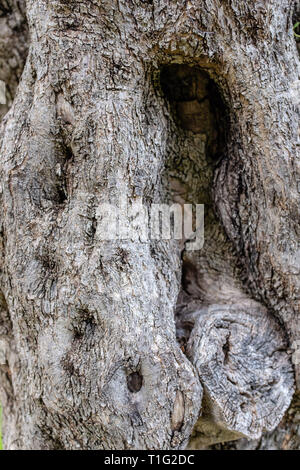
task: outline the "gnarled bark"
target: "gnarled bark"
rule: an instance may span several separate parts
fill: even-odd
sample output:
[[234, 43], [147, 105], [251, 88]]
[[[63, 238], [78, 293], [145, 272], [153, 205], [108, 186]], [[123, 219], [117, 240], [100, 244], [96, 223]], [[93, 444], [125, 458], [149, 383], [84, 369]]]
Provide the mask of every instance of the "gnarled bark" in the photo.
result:
[[[265, 310], [255, 303], [241, 303], [237, 305], [215, 305], [204, 312], [198, 312], [198, 319], [189, 342], [188, 356], [195, 365], [204, 388], [205, 404], [202, 415], [197, 425], [198, 430], [203, 436], [202, 441], [207, 440], [208, 446], [212, 440], [222, 442], [228, 440], [228, 431], [232, 432], [232, 438], [239, 438], [244, 436], [250, 439], [260, 438], [264, 431], [272, 431], [280, 422], [291, 401], [293, 393], [293, 371], [288, 357], [286, 353], [286, 345], [282, 339], [282, 334], [279, 328]], [[215, 426], [215, 433], [211, 437], [209, 430]], [[225, 429], [225, 439], [222, 433]]]
[[[297, 112], [294, 100], [299, 62], [292, 30], [292, 0], [247, 1], [191, 0], [187, 2], [155, 1], [100, 1], [27, 0], [27, 9], [31, 46], [14, 105], [2, 123], [0, 220], [1, 226], [1, 347], [2, 369], [1, 399], [4, 403], [4, 443], [6, 448], [165, 449], [186, 447], [200, 413], [198, 446], [245, 436], [254, 439], [275, 428], [290, 403], [294, 388], [292, 369], [287, 343], [299, 340], [297, 317], [299, 310], [299, 168], [296, 157]], [[201, 252], [187, 252], [184, 243], [174, 241], [102, 240], [99, 207], [102, 203], [119, 204], [120, 196], [126, 195], [130, 205], [139, 200], [149, 207], [154, 202], [174, 201], [206, 204], [205, 246]], [[238, 400], [225, 399], [231, 389]]]
[[5, 85], [5, 103], [0, 103], [0, 120], [4, 115], [12, 104], [27, 55], [28, 45], [28, 31], [25, 10], [25, 0], [0, 0], [0, 79]]

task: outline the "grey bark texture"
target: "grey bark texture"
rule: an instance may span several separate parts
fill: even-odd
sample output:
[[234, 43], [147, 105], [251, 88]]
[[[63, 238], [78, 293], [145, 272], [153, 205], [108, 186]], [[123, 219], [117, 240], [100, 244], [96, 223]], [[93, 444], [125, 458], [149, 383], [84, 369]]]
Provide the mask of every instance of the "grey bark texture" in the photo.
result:
[[[0, 261], [0, 346], [4, 447], [10, 449], [162, 449], [201, 448], [234, 440], [227, 448], [300, 448], [297, 440], [299, 408], [295, 387], [299, 386], [299, 364], [292, 358], [299, 340], [300, 276], [299, 220], [300, 168], [297, 152], [299, 90], [299, 58], [291, 24], [298, 6], [292, 0], [115, 1], [26, 0], [26, 11], [30, 35], [27, 59], [14, 102], [1, 122]], [[118, 204], [125, 194], [130, 205], [138, 201], [149, 207], [154, 203], [205, 204], [205, 244], [201, 251], [187, 251], [186, 240], [102, 240], [100, 204]], [[6, 30], [0, 36], [9, 39], [14, 48], [0, 48], [0, 76], [13, 96], [28, 48], [23, 2], [0, 2], [10, 7], [0, 19]]]
[[28, 47], [28, 30], [25, 11], [25, 0], [1, 0], [0, 5], [0, 80], [4, 82], [6, 86], [5, 93], [6, 103], [0, 106], [0, 120], [9, 108], [11, 106], [24, 65], [26, 59]]

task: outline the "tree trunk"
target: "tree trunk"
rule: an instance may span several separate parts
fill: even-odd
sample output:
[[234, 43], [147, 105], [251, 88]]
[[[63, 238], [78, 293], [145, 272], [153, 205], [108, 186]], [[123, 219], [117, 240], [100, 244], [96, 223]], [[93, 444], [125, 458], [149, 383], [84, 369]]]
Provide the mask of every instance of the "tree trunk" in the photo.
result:
[[0, 80], [5, 86], [4, 92], [5, 96], [0, 105], [0, 120], [11, 106], [24, 65], [27, 54], [28, 42], [28, 29], [25, 14], [25, 0], [0, 0]]
[[[10, 449], [165, 449], [198, 448], [243, 438], [272, 447], [270, 435], [285, 415], [299, 380], [299, 350], [300, 269], [299, 220], [300, 167], [297, 158], [299, 63], [292, 22], [296, 2], [289, 0], [212, 0], [176, 2], [168, 0], [113, 0], [82, 2], [75, 0], [26, 0], [30, 38], [29, 53], [15, 100], [1, 124], [0, 259], [0, 346], [4, 447]], [[118, 240], [103, 236], [103, 204], [122, 206], [125, 200], [131, 210], [137, 203], [149, 209], [156, 203], [205, 204], [205, 246], [191, 252], [188, 239], [176, 240], [127, 237]], [[15, 79], [2, 66], [0, 77], [10, 85]], [[22, 46], [27, 41], [23, 33], [19, 36]], [[279, 438], [275, 447], [285, 447]], [[294, 419], [288, 429], [296, 430]], [[23, 2], [9, 2], [15, 7]]]

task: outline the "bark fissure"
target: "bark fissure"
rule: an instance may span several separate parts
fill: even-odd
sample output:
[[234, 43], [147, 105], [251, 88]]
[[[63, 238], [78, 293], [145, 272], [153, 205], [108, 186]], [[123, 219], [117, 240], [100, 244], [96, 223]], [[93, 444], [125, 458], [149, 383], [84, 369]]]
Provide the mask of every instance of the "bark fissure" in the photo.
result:
[[[202, 250], [193, 252], [182, 250], [183, 277], [176, 310], [177, 338], [182, 348], [198, 371], [200, 380], [211, 405], [209, 415], [208, 408], [204, 418], [200, 418], [197, 427], [207, 436], [203, 440], [202, 445], [214, 442], [216, 430], [219, 441], [243, 435], [253, 439], [266, 430], [272, 429], [278, 424], [289, 404], [293, 393], [293, 371], [286, 351], [285, 332], [275, 325], [265, 307], [252, 299], [246, 282], [247, 278], [239, 262], [237, 254], [215, 213], [213, 180], [216, 163], [226, 157], [228, 145], [225, 135], [230, 139], [230, 130], [225, 127], [228, 114], [218, 90], [206, 72], [196, 67], [180, 65], [173, 65], [161, 72], [161, 85], [174, 113], [174, 124], [169, 133], [169, 158], [167, 166], [167, 184], [172, 201], [183, 204], [192, 203], [205, 203], [205, 242]], [[260, 317], [260, 339], [255, 325]], [[273, 341], [268, 337], [270, 331], [277, 331]], [[216, 334], [220, 341], [217, 347], [213, 347]], [[276, 398], [269, 396], [271, 385]], [[274, 403], [279, 403], [280, 410], [274, 408]], [[258, 378], [257, 370], [262, 370], [262, 375]], [[214, 333], [209, 332], [213, 323]], [[285, 382], [285, 391], [281, 388]]]

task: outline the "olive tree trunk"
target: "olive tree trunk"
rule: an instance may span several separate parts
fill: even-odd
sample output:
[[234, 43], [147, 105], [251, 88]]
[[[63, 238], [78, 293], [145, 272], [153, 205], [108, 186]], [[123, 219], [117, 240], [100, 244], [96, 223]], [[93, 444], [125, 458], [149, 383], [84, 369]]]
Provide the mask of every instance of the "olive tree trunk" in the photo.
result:
[[[231, 440], [254, 447], [289, 447], [284, 438], [273, 438], [285, 425], [286, 433], [295, 433], [295, 408], [287, 415], [299, 379], [300, 237], [299, 227], [300, 168], [297, 150], [299, 87], [299, 60], [291, 22], [297, 6], [293, 0], [188, 0], [113, 0], [82, 2], [75, 0], [26, 0], [26, 12], [30, 35], [27, 59], [14, 102], [1, 123], [0, 254], [0, 351], [4, 446], [8, 449], [166, 449], [201, 448]], [[131, 210], [138, 204], [150, 210], [153, 204], [205, 204], [204, 247], [199, 250], [188, 250], [188, 240], [153, 239], [145, 236], [110, 239], [114, 215], [104, 238], [103, 209], [108, 203], [121, 209], [124, 199]], [[0, 31], [0, 77], [13, 95], [27, 49], [27, 29], [23, 2], [0, 0], [1, 20], [13, 47], [4, 50]]]
[[0, 120], [11, 106], [16, 90], [24, 65], [28, 48], [28, 28], [25, 13], [25, 0], [0, 0], [0, 80], [2, 83], [0, 100]]

